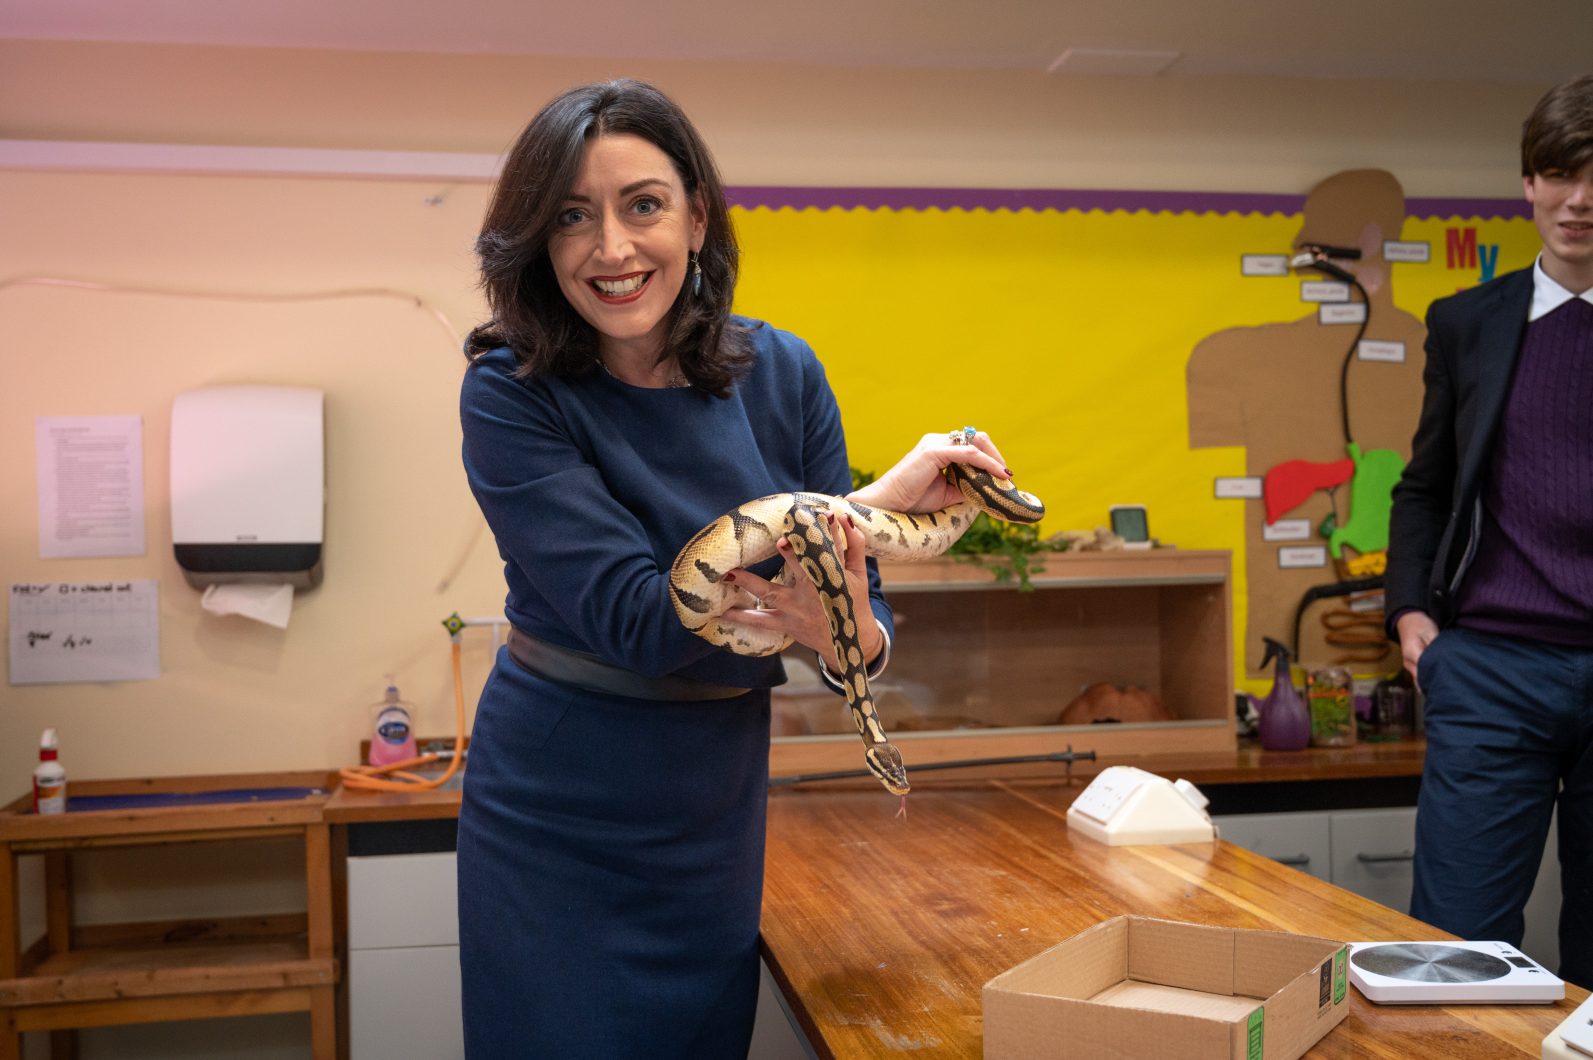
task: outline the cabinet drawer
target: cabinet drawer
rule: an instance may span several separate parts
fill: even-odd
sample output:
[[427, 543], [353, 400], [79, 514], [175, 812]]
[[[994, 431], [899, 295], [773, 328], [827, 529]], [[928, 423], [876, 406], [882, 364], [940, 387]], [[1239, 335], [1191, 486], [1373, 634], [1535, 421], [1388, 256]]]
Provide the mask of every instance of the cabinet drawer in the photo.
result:
[[458, 945], [456, 853], [450, 852], [354, 857], [348, 858], [348, 943], [351, 950], [389, 947]]
[[1324, 880], [1330, 879], [1330, 827], [1327, 813], [1281, 813], [1267, 814], [1224, 815], [1213, 818], [1222, 839]]
[[351, 1060], [390, 1060], [397, 1057], [423, 1057], [429, 1060], [461, 1060], [464, 1056], [460, 991], [459, 949], [457, 945], [353, 951], [349, 957], [349, 1024]]
[[1408, 912], [1413, 876], [1415, 807], [1393, 809], [1336, 811], [1331, 816], [1331, 830], [1333, 867], [1331, 879], [1337, 885], [1401, 912]]

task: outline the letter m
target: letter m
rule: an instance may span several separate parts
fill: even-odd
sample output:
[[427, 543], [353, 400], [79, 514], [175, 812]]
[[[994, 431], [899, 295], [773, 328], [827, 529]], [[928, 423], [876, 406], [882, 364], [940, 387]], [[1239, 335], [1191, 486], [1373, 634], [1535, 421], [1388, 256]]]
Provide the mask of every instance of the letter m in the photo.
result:
[[1447, 269], [1473, 269], [1478, 267], [1478, 248], [1477, 231], [1473, 226], [1464, 229], [1450, 228], [1446, 229], [1446, 253]]

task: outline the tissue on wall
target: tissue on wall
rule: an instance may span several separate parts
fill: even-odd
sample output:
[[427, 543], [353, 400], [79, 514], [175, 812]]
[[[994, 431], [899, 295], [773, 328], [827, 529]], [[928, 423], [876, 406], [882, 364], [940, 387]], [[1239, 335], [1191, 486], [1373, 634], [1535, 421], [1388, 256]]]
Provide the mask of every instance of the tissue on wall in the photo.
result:
[[188, 583], [196, 588], [228, 583], [277, 584], [311, 588], [321, 581], [325, 499], [324, 394], [318, 389], [275, 386], [220, 386], [188, 391], [175, 397], [172, 410], [170, 471], [173, 544], [176, 558]]

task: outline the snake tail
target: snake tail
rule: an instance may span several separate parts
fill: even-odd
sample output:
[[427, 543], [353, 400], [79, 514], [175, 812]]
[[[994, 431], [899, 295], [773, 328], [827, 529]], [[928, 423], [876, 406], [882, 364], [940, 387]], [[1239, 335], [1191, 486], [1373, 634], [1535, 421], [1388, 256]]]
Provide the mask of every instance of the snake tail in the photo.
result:
[[869, 685], [859, 633], [858, 614], [844, 571], [844, 540], [831, 533], [827, 511], [799, 501], [793, 504], [784, 522], [785, 535], [800, 567], [815, 586], [829, 622], [831, 635], [842, 670], [840, 677], [854, 724], [865, 744], [865, 766], [892, 794], [905, 795], [911, 790], [900, 751], [890, 744], [880, 722]]

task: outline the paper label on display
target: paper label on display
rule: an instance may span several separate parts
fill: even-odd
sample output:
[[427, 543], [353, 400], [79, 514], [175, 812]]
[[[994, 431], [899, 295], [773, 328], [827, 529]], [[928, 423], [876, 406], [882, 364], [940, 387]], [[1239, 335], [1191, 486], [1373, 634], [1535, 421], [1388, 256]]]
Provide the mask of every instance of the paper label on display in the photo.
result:
[[1403, 363], [1406, 358], [1406, 349], [1404, 341], [1385, 341], [1363, 340], [1358, 345], [1357, 355], [1360, 360], [1394, 363]]
[[1243, 276], [1287, 276], [1289, 272], [1288, 256], [1279, 254], [1246, 254], [1241, 256], [1241, 270]]
[[1365, 613], [1385, 610], [1385, 598], [1383, 590], [1375, 590], [1359, 594], [1353, 594], [1348, 598], [1347, 605], [1348, 610], [1357, 613]]
[[1323, 304], [1318, 307], [1319, 323], [1327, 325], [1338, 324], [1358, 324], [1367, 320], [1367, 307], [1365, 303], [1346, 303], [1342, 304]]
[[1219, 499], [1246, 499], [1262, 497], [1262, 479], [1258, 477], [1217, 477], [1214, 481], [1214, 496]]
[[1416, 242], [1384, 240], [1381, 254], [1386, 262], [1428, 263], [1430, 259], [1430, 244], [1426, 242]]
[[1350, 285], [1339, 281], [1301, 281], [1301, 300], [1305, 302], [1322, 303], [1341, 303], [1350, 301]]
[[1278, 552], [1278, 566], [1283, 569], [1327, 567], [1327, 546], [1298, 546], [1280, 548]]
[[1310, 519], [1286, 519], [1263, 525], [1263, 536], [1265, 541], [1297, 541], [1310, 539], [1312, 530]]

